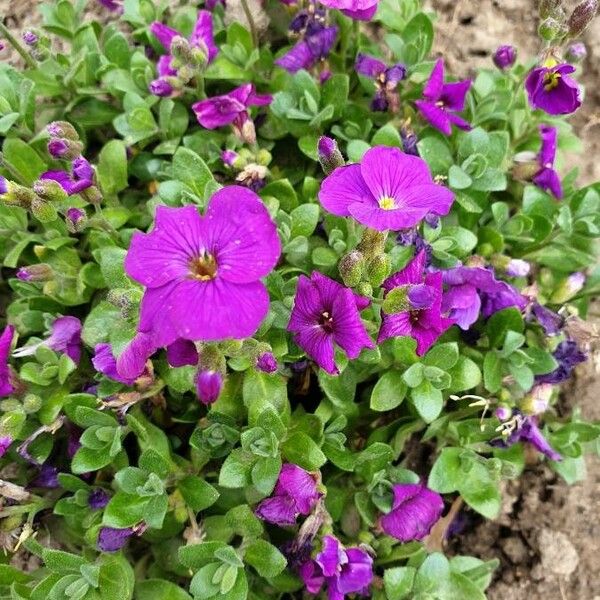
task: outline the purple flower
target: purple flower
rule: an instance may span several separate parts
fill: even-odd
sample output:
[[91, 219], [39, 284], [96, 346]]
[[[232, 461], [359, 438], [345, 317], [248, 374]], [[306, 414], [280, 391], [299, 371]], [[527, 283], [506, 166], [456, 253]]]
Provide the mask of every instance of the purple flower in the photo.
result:
[[508, 45], [503, 45], [498, 47], [493, 56], [493, 61], [497, 68], [503, 70], [511, 68], [514, 64], [516, 60], [517, 56], [517, 52], [514, 46]]
[[112, 346], [107, 343], [100, 343], [95, 346], [95, 354], [92, 359], [92, 363], [96, 371], [115, 381], [129, 386], [133, 385], [136, 377], [130, 378], [122, 377], [117, 370], [117, 363], [112, 351]]
[[82, 209], [72, 207], [66, 210], [66, 218], [74, 231], [78, 230], [87, 218], [86, 212]]
[[321, 60], [326, 59], [335, 43], [338, 31], [336, 26], [325, 27], [322, 23], [316, 21], [312, 21], [307, 25], [303, 34], [303, 38], [297, 43], [286, 53], [275, 61], [276, 64], [291, 73], [295, 73], [302, 69], [308, 70]]
[[452, 131], [452, 124], [464, 130], [472, 129], [470, 124], [456, 114], [464, 110], [466, 97], [471, 85], [471, 79], [452, 83], [444, 83], [444, 64], [441, 57], [436, 63], [429, 79], [423, 91], [424, 100], [414, 102], [422, 116], [435, 128], [446, 135], [450, 135]]
[[547, 335], [558, 335], [564, 325], [564, 318], [537, 302], [532, 305], [532, 314], [544, 330]]
[[278, 368], [278, 364], [276, 359], [272, 352], [264, 352], [258, 356], [256, 363], [256, 368], [261, 371], [267, 373], [272, 373], [276, 372]]
[[[207, 58], [209, 63], [214, 59], [218, 52], [217, 48], [214, 41], [212, 15], [209, 11], [204, 10], [200, 10], [192, 33], [188, 40], [192, 48], [199, 48], [207, 51]], [[170, 51], [172, 42], [175, 37], [182, 37], [179, 32], [159, 22], [155, 21], [150, 25], [150, 31], [161, 44], [168, 53]]]
[[416, 310], [427, 309], [431, 308], [436, 298], [436, 292], [434, 288], [426, 284], [417, 284], [409, 287], [407, 296], [410, 303], [411, 308]]
[[396, 88], [398, 84], [406, 75], [406, 68], [401, 64], [396, 64], [389, 67], [381, 61], [373, 57], [360, 53], [356, 57], [355, 72], [374, 80], [377, 90], [371, 106], [372, 110], [377, 111], [385, 111], [391, 106], [393, 112], [397, 112], [399, 101], [396, 92]]
[[59, 487], [58, 474], [58, 468], [46, 463], [41, 465], [38, 475], [31, 481], [30, 486], [34, 487], [51, 489], [55, 489]]
[[153, 334], [139, 331], [121, 353], [117, 359], [116, 368], [118, 375], [125, 380], [134, 381], [144, 373], [146, 369], [146, 363], [151, 356], [159, 347], [153, 342]]
[[88, 161], [84, 157], [79, 157], [73, 161], [70, 174], [63, 170], [47, 171], [39, 177], [43, 180], [53, 180], [60, 184], [64, 191], [69, 195], [77, 194], [94, 185], [94, 170]]
[[378, 344], [391, 337], [407, 336], [417, 340], [417, 355], [422, 356], [445, 331], [454, 324], [454, 320], [443, 316], [441, 311], [442, 303], [442, 274], [438, 272], [424, 275], [426, 253], [422, 250], [412, 259], [404, 269], [388, 278], [383, 284], [385, 297], [394, 288], [415, 284], [419, 285], [424, 284], [427, 290], [420, 289], [419, 296], [427, 295], [429, 307], [424, 309], [414, 308], [410, 310], [391, 314], [382, 313], [382, 322], [378, 337]]
[[209, 201], [204, 217], [200, 215], [193, 204], [182, 208], [157, 207], [154, 229], [149, 234], [134, 233], [125, 262], [125, 270], [129, 276], [147, 288], [142, 299], [139, 331], [151, 339], [147, 342], [156, 348], [169, 345], [179, 338], [195, 341], [212, 341], [230, 338], [242, 339], [253, 335], [268, 312], [269, 296], [260, 278], [270, 273], [280, 257], [281, 247], [276, 228], [260, 198], [248, 189], [237, 186], [227, 186], [215, 193]]
[[38, 43], [39, 39], [37, 35], [32, 31], [31, 30], [27, 30], [22, 33], [22, 38], [25, 44], [29, 46], [34, 46]]
[[115, 552], [121, 549], [135, 532], [134, 528], [131, 527], [125, 528], [101, 527], [98, 535], [97, 544], [99, 550], [103, 552]]
[[540, 188], [553, 194], [556, 198], [561, 199], [563, 196], [562, 185], [558, 174], [554, 169], [554, 163], [556, 154], [557, 142], [557, 130], [555, 127], [541, 124], [539, 129], [542, 142], [540, 151], [537, 157], [540, 166], [540, 170], [533, 176], [533, 182]]
[[585, 353], [580, 350], [576, 342], [571, 340], [566, 340], [561, 342], [553, 353], [554, 357], [558, 363], [557, 368], [550, 373], [536, 376], [536, 382], [540, 383], [555, 384], [561, 383], [569, 379], [576, 365], [586, 361], [588, 357]]
[[343, 349], [350, 359], [356, 359], [364, 348], [373, 348], [374, 346], [360, 318], [359, 311], [369, 306], [369, 300], [356, 295], [348, 288], [314, 270], [310, 278], [302, 275], [299, 279], [293, 308], [287, 330], [293, 333], [295, 342], [322, 368], [330, 374], [334, 375], [339, 373], [334, 361], [334, 343]]
[[564, 63], [559, 65], [555, 60], [550, 59], [543, 65], [532, 70], [525, 81], [525, 85], [530, 106], [534, 109], [539, 109], [551, 115], [569, 114], [578, 109], [581, 104], [581, 94], [579, 86], [576, 80], [568, 76], [576, 70], [572, 65]]
[[494, 412], [494, 416], [500, 420], [501, 421], [505, 421], [509, 419], [512, 415], [512, 411], [509, 407], [505, 406], [498, 406]]
[[58, 159], [64, 157], [71, 149], [69, 144], [67, 140], [59, 138], [49, 140], [47, 147], [49, 154], [54, 158]]
[[227, 166], [232, 167], [237, 159], [239, 158], [239, 154], [233, 150], [227, 149], [221, 152], [221, 159]]
[[344, 548], [335, 537], [326, 534], [323, 538], [323, 548], [314, 560], [307, 561], [300, 568], [299, 573], [305, 584], [307, 591], [313, 594], [318, 594], [321, 588], [325, 583], [329, 600], [343, 600], [347, 594], [357, 593], [365, 596], [369, 595], [369, 587], [373, 578], [372, 558], [367, 552], [358, 547]]
[[94, 488], [90, 493], [88, 497], [88, 503], [89, 507], [93, 510], [98, 510], [104, 508], [108, 504], [110, 497], [108, 493], [102, 488]]
[[245, 130], [250, 124], [254, 130], [248, 111], [250, 106], [262, 106], [270, 104], [273, 96], [256, 94], [253, 84], [248, 83], [237, 88], [226, 94], [205, 99], [193, 104], [192, 108], [200, 124], [207, 129], [214, 129], [225, 125], [232, 124], [237, 135], [246, 140]]
[[256, 515], [263, 520], [278, 525], [293, 525], [299, 515], [308, 516], [313, 510], [321, 495], [317, 490], [316, 476], [293, 464], [287, 463], [282, 465], [277, 482], [272, 495], [261, 502], [256, 509]]
[[421, 540], [428, 534], [443, 512], [444, 504], [440, 495], [421, 484], [395, 484], [393, 488], [394, 499], [391, 511], [382, 517], [380, 522], [384, 532], [404, 543], [414, 540]]
[[152, 81], [149, 86], [149, 91], [154, 95], [160, 97], [168, 97], [172, 95], [174, 90], [170, 83], [166, 80], [159, 77], [159, 78]]
[[484, 319], [501, 310], [511, 306], [523, 311], [528, 301], [517, 290], [507, 283], [496, 279], [493, 270], [481, 267], [469, 267], [459, 266], [443, 272], [443, 281], [447, 288], [444, 293], [442, 307], [444, 311], [449, 311], [449, 317], [453, 319], [460, 328], [466, 331], [479, 317], [480, 311]]
[[339, 167], [323, 180], [319, 194], [319, 199], [324, 208], [331, 213], [340, 216], [352, 216], [361, 224], [380, 231], [405, 229], [416, 226], [429, 212], [442, 217], [448, 213], [454, 200], [454, 195], [449, 189], [434, 183], [427, 165], [421, 158], [405, 154], [396, 148], [377, 146], [367, 151], [363, 157], [361, 163]]
[[404, 153], [415, 156], [420, 156], [417, 145], [419, 140], [415, 132], [408, 127], [400, 127], [400, 134], [402, 142]]
[[371, 19], [376, 13], [379, 0], [321, 0], [321, 4], [329, 8], [340, 10], [345, 15], [353, 19], [367, 21]]
[[81, 333], [82, 327], [79, 319], [72, 316], [64, 316], [58, 318], [52, 323], [50, 335], [47, 339], [41, 342], [20, 348], [12, 354], [16, 357], [21, 357], [33, 355], [39, 346], [46, 346], [57, 352], [66, 353], [73, 362], [78, 363], [81, 356]]
[[223, 387], [223, 377], [221, 373], [217, 371], [205, 369], [200, 369], [196, 375], [195, 381], [198, 398], [203, 404], [208, 405], [212, 404], [218, 399]]
[[120, 0], [98, 0], [98, 2], [106, 8], [112, 11], [121, 11], [122, 9], [122, 1]]
[[534, 446], [537, 450], [551, 460], [556, 461], [562, 460], [562, 456], [552, 448], [543, 435], [537, 424], [537, 416], [526, 416], [515, 409], [513, 412], [512, 430], [506, 439], [492, 441], [490, 445], [501, 447], [509, 447], [518, 442], [527, 442]]
[[167, 360], [170, 366], [173, 367], [194, 366], [198, 364], [199, 356], [195, 344], [189, 340], [183, 339], [178, 339], [167, 347]]
[[9, 188], [9, 183], [7, 179], [4, 176], [0, 175], [0, 196], [5, 194], [8, 192]]
[[9, 436], [1, 436], [0, 439], [0, 458], [5, 455], [13, 441], [11, 437]]
[[8, 359], [14, 335], [14, 327], [10, 325], [7, 325], [0, 336], [0, 397], [7, 396], [13, 393], [15, 388], [13, 386], [10, 368], [8, 364]]

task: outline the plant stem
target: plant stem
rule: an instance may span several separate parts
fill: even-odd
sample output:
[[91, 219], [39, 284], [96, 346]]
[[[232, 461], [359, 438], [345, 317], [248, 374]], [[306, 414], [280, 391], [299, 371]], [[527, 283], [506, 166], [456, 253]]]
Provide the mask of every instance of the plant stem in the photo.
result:
[[243, 10], [249, 25], [252, 38], [254, 46], [258, 48], [258, 36], [255, 23], [251, 12], [246, 0], [240, 0], [242, 5]]
[[0, 32], [20, 55], [26, 63], [28, 67], [34, 69], [38, 67], [36, 63], [26, 50], [20, 43], [12, 34], [4, 24], [4, 23], [0, 21]]

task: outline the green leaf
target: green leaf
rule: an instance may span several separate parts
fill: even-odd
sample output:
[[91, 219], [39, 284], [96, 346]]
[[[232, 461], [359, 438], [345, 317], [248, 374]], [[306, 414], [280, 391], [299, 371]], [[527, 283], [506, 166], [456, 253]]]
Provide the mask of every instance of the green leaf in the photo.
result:
[[136, 582], [134, 600], [192, 600], [192, 596], [175, 584], [166, 580], [158, 579], [149, 579]]
[[377, 411], [388, 411], [393, 409], [401, 404], [406, 394], [407, 387], [399, 371], [391, 370], [384, 373], [379, 379], [374, 387], [371, 395], [370, 404], [371, 409]]
[[282, 445], [282, 449], [287, 461], [296, 464], [305, 469], [310, 471], [318, 469], [327, 461], [326, 457], [316, 443], [305, 432], [294, 432]]
[[452, 165], [449, 170], [448, 175], [448, 182], [451, 187], [458, 190], [461, 190], [469, 188], [472, 185], [473, 181], [469, 175], [463, 171], [460, 167], [456, 165]]
[[426, 137], [419, 141], [417, 145], [421, 156], [427, 163], [431, 170], [433, 175], [446, 175], [453, 164], [453, 157], [449, 147], [446, 141], [437, 137]]
[[25, 142], [18, 138], [13, 137], [5, 138], [2, 149], [3, 159], [23, 180], [18, 182], [29, 186], [34, 183], [46, 169], [46, 165], [36, 152]]
[[244, 555], [244, 561], [255, 568], [259, 575], [268, 579], [272, 578], [281, 573], [286, 566], [287, 562], [285, 558], [277, 548], [263, 539], [257, 539], [248, 546]]
[[392, 123], [388, 123], [378, 130], [373, 136], [371, 140], [371, 145], [374, 146], [380, 145], [403, 148], [401, 137], [399, 133]]
[[184, 147], [178, 148], [173, 157], [173, 173], [175, 178], [181, 182], [185, 183], [196, 195], [202, 202], [206, 202], [210, 196], [220, 187], [215, 180], [210, 169], [198, 154], [189, 149]]
[[113, 196], [126, 188], [128, 184], [127, 167], [127, 156], [125, 144], [120, 140], [110, 140], [102, 149], [100, 153], [97, 172], [100, 185], [103, 192], [109, 196]]
[[294, 209], [290, 214], [292, 220], [291, 233], [291, 237], [293, 238], [297, 236], [309, 236], [315, 231], [319, 216], [319, 206], [316, 204], [303, 204]]
[[429, 423], [435, 420], [439, 415], [443, 407], [443, 396], [441, 391], [432, 385], [429, 381], [425, 380], [418, 386], [412, 389], [411, 394], [411, 399], [420, 416], [425, 422]]
[[422, 363], [425, 365], [438, 367], [446, 371], [452, 368], [457, 363], [459, 356], [458, 345], [455, 341], [449, 343], [434, 345], [422, 359]]
[[235, 449], [225, 460], [221, 468], [219, 475], [219, 485], [228, 488], [242, 488], [247, 485], [254, 457], [240, 449]]
[[191, 475], [185, 477], [178, 482], [178, 488], [186, 502], [194, 512], [198, 512], [204, 510], [216, 502], [219, 496], [219, 492], [210, 484], [200, 477]]
[[496, 393], [502, 387], [502, 365], [500, 357], [496, 351], [491, 350], [486, 353], [483, 366], [484, 385], [487, 390], [492, 393]]
[[481, 381], [481, 371], [475, 362], [469, 358], [462, 356], [460, 356], [457, 363], [452, 368], [448, 370], [448, 373], [451, 377], [451, 384], [450, 388], [453, 393], [470, 390], [478, 386]]
[[487, 322], [485, 329], [492, 347], [498, 348], [504, 342], [507, 331], [511, 330], [522, 333], [524, 329], [524, 322], [520, 311], [515, 308], [508, 308], [497, 312], [491, 316]]
[[463, 477], [460, 458], [461, 448], [444, 448], [435, 462], [430, 472], [428, 480], [428, 487], [440, 493], [445, 494], [458, 490]]
[[384, 585], [386, 596], [388, 600], [403, 600], [409, 598], [411, 594], [416, 573], [416, 568], [407, 566], [405, 567], [398, 567], [384, 570]]
[[198, 544], [193, 544], [185, 546], [180, 546], [178, 550], [178, 557], [180, 562], [185, 566], [192, 569], [198, 569], [214, 560], [214, 553], [218, 550], [226, 547], [227, 545], [221, 541], [209, 541]]

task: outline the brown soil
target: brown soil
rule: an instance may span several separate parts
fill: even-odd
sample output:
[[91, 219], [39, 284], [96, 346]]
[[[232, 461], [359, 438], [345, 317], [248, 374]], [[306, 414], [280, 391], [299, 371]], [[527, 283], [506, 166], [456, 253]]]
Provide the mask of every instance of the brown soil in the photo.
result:
[[[449, 550], [454, 553], [470, 554], [483, 558], [497, 558], [502, 561], [488, 594], [490, 600], [600, 600], [600, 522], [600, 459], [591, 456], [587, 461], [588, 479], [570, 487], [545, 466], [540, 464], [527, 470], [523, 477], [505, 486], [503, 511], [498, 519], [474, 524], [450, 544]], [[527, 0], [426, 0], [427, 7], [436, 12], [438, 17], [435, 51], [445, 55], [449, 70], [458, 75], [473, 75], [477, 68], [489, 66], [492, 52], [501, 43], [515, 44], [522, 56], [533, 56], [539, 48], [535, 32], [537, 24], [535, 2]], [[600, 161], [596, 162], [593, 157], [600, 155], [600, 142], [597, 138], [600, 128], [600, 91], [594, 84], [600, 76], [600, 17], [585, 35], [589, 55], [583, 67], [582, 79], [587, 88], [587, 97], [583, 107], [572, 119], [582, 139], [584, 152], [578, 155], [570, 155], [563, 166], [564, 172], [575, 165], [580, 169], [579, 182], [584, 184], [600, 180]], [[564, 390], [564, 405], [578, 405], [586, 418], [599, 420], [600, 360], [589, 361], [580, 369], [572, 385]], [[0, 0], [0, 14], [8, 17], [7, 24], [13, 28], [39, 25], [38, 0]], [[8, 60], [9, 49], [0, 52], [0, 59]]]

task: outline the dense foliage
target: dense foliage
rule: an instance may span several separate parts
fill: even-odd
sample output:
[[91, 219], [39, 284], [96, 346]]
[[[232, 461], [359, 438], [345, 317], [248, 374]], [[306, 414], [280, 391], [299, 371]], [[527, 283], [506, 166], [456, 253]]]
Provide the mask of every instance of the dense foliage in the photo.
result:
[[559, 386], [586, 357], [596, 332], [584, 319], [600, 281], [594, 268], [600, 225], [600, 183], [578, 188], [576, 171], [562, 172], [559, 151], [580, 148], [567, 119], [584, 101], [577, 65], [586, 52], [577, 39], [595, 14], [598, 2], [585, 0], [570, 15], [557, 0], [540, 2], [540, 55], [517, 59], [517, 49], [504, 45], [473, 79], [456, 80], [431, 53], [435, 20], [414, 0], [212, 0], [205, 3], [152, 0], [99, 0], [100, 21], [90, 21], [84, 0], [44, 2], [42, 29], [0, 32], [20, 55], [21, 68], [0, 64], [0, 253], [6, 326], [0, 338], [0, 545], [0, 597], [15, 599], [261, 600], [310, 596], [482, 600], [497, 563], [444, 551], [469, 523], [499, 515], [504, 480], [519, 477], [526, 465], [543, 459], [570, 484], [585, 477], [583, 451], [597, 447], [600, 428], [561, 406]]

